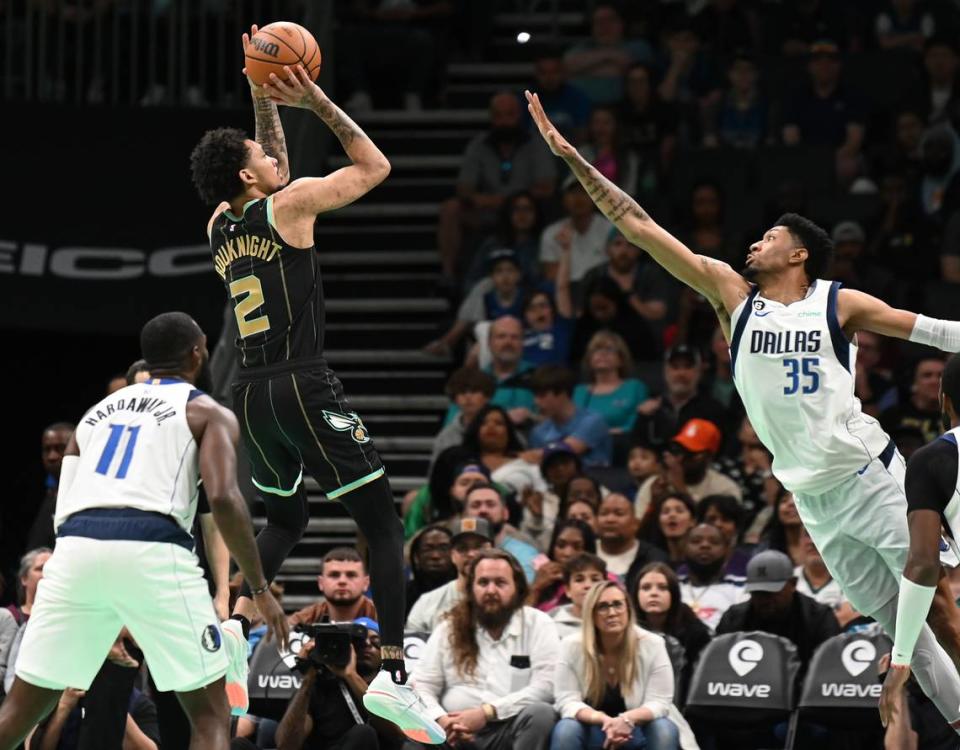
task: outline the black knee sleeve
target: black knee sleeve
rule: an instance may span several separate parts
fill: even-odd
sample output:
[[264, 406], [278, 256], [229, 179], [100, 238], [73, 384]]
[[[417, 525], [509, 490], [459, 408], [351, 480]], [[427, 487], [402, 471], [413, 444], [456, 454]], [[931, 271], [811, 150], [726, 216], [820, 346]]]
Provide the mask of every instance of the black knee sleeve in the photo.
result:
[[[291, 551], [304, 535], [309, 518], [309, 509], [306, 491], [302, 482], [293, 495], [286, 497], [263, 493], [266, 508], [267, 524], [256, 537], [257, 546], [266, 580], [272, 581]], [[250, 588], [245, 580], [239, 594], [250, 598]]]
[[402, 646], [405, 615], [405, 587], [403, 557], [403, 527], [395, 508], [392, 492], [385, 475], [344, 495], [340, 499], [356, 522], [359, 529], [366, 539], [369, 552], [369, 567], [375, 603], [378, 613], [381, 637], [384, 646]]

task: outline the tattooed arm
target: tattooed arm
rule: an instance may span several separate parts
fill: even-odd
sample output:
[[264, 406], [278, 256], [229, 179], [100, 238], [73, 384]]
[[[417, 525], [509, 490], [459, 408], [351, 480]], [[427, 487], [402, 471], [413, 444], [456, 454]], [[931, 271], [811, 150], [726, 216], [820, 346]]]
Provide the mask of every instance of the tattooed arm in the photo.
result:
[[[256, 126], [255, 139], [264, 149], [267, 155], [278, 160], [278, 170], [282, 180], [282, 184], [286, 185], [290, 177], [289, 163], [283, 130], [276, 104], [271, 100], [269, 91], [253, 82], [248, 75], [248, 82], [250, 86], [254, 109]], [[242, 34], [242, 45], [245, 53], [252, 37], [258, 33], [258, 25], [253, 25], [249, 34]], [[244, 67], [243, 74], [248, 73]]]
[[541, 133], [554, 153], [564, 159], [598, 208], [624, 235], [630, 242], [644, 249], [664, 268], [682, 282], [704, 295], [715, 308], [726, 330], [729, 323], [729, 314], [749, 292], [750, 287], [746, 280], [727, 264], [708, 257], [695, 254], [665, 229], [657, 224], [635, 200], [600, 173], [581, 156], [573, 146], [560, 136], [543, 111], [537, 96], [527, 92], [528, 108]]
[[328, 98], [318, 85], [312, 82], [302, 66], [288, 70], [288, 78], [284, 80], [272, 73], [271, 82], [262, 86], [273, 102], [313, 111], [334, 133], [352, 163], [322, 178], [310, 177], [297, 179], [276, 196], [275, 207], [279, 208], [282, 202], [284, 209], [311, 216], [347, 205], [361, 197], [385, 179], [390, 171], [390, 164], [386, 157], [357, 124]]

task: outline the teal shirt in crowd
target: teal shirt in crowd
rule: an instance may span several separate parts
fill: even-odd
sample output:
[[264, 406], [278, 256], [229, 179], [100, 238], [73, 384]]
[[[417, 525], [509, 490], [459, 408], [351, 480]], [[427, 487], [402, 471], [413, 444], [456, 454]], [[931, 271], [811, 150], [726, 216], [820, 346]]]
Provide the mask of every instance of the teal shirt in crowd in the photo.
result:
[[631, 378], [624, 381], [617, 389], [610, 393], [599, 395], [591, 393], [587, 384], [576, 385], [573, 395], [574, 404], [579, 407], [590, 410], [602, 416], [611, 429], [628, 432], [633, 428], [637, 415], [637, 407], [649, 398], [649, 392], [646, 385], [640, 380]]

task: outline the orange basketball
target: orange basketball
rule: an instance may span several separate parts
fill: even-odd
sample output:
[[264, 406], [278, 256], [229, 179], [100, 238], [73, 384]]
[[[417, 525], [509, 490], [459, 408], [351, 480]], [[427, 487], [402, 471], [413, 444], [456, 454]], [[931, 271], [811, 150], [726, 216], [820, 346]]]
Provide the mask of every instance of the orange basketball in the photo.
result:
[[268, 82], [270, 73], [275, 73], [285, 81], [286, 75], [282, 67], [302, 64], [312, 80], [316, 80], [320, 70], [321, 54], [318, 45], [311, 33], [303, 27], [293, 22], [282, 21], [272, 23], [259, 29], [251, 39], [245, 53], [245, 65], [248, 75], [256, 84], [261, 85]]

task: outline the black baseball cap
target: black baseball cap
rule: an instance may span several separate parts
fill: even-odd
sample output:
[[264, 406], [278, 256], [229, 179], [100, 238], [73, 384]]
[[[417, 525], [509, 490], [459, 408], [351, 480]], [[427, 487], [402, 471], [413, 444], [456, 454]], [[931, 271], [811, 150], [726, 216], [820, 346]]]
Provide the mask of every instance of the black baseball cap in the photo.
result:
[[674, 364], [679, 360], [685, 360], [689, 366], [698, 366], [701, 361], [701, 356], [699, 350], [687, 344], [678, 344], [668, 349], [665, 355], [665, 363]]

